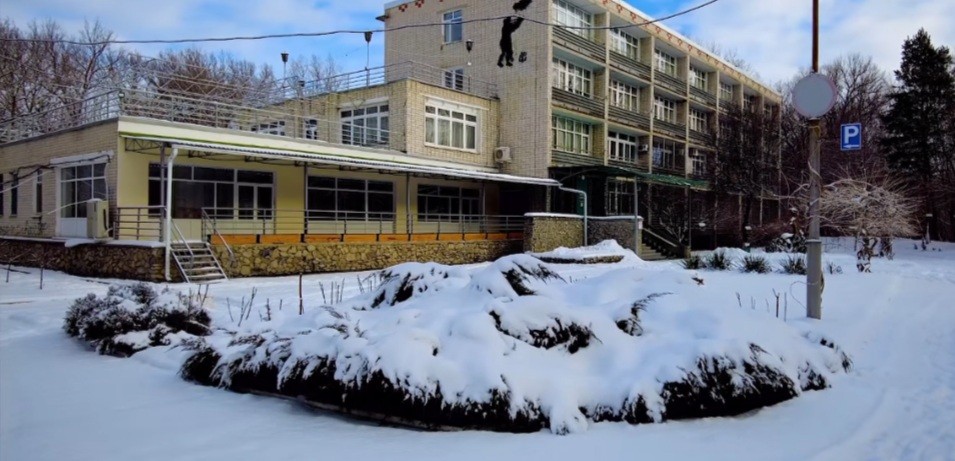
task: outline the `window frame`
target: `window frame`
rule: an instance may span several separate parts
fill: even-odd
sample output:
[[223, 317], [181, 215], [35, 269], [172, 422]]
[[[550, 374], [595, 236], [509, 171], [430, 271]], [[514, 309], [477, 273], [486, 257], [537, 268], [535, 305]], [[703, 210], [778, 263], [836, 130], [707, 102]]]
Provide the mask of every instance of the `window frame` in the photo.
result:
[[709, 124], [709, 113], [691, 107], [688, 111], [688, 122], [690, 130], [702, 133], [707, 133]]
[[43, 170], [39, 168], [36, 172], [36, 178], [34, 188], [34, 210], [35, 214], [42, 214], [43, 210], [43, 184], [42, 182]]
[[5, 173], [0, 172], [0, 217], [5, 216], [5, 203], [6, 189], [7, 187], [4, 181], [5, 177]]
[[610, 46], [613, 51], [632, 59], [639, 61], [640, 59], [640, 39], [618, 29], [610, 29]]
[[[347, 145], [363, 146], [367, 147], [386, 146], [390, 144], [390, 105], [388, 101], [369, 104], [339, 109], [339, 118], [341, 129], [341, 143]], [[370, 120], [375, 120], [376, 128], [369, 128]], [[360, 138], [360, 142], [355, 142], [355, 138]], [[372, 137], [372, 131], [378, 134]], [[361, 120], [361, 125], [354, 124]], [[381, 128], [385, 125], [389, 128]]]
[[[90, 199], [97, 199], [108, 200], [109, 194], [107, 179], [107, 162], [98, 162], [82, 163], [57, 168], [58, 203], [59, 212], [57, 217], [65, 219], [77, 219], [86, 218], [86, 207], [79, 204], [84, 203], [78, 200], [78, 190], [74, 184], [69, 202], [65, 200], [65, 195], [68, 189], [66, 185], [84, 182], [88, 183]], [[78, 177], [79, 173], [87, 167], [89, 168], [89, 176]], [[64, 180], [64, 174], [68, 171], [73, 171], [72, 177]], [[97, 189], [102, 189], [102, 194], [97, 194]], [[96, 170], [102, 170], [100, 175]], [[98, 188], [97, 185], [103, 186]]]
[[689, 69], [689, 82], [691, 86], [695, 88], [703, 91], [708, 92], [709, 73], [704, 70], [695, 67], [691, 65]]
[[[271, 219], [275, 209], [276, 197], [276, 173], [269, 171], [213, 167], [202, 165], [175, 165], [171, 177], [165, 177], [166, 181], [162, 180], [163, 165], [157, 162], [150, 162], [149, 167], [147, 196], [148, 206], [161, 206], [165, 197], [165, 183], [171, 180], [174, 196], [172, 205], [164, 204], [172, 207], [172, 215], [174, 219], [201, 219], [203, 209], [213, 208], [214, 219], [233, 220]], [[175, 197], [177, 190], [177, 183], [193, 186], [210, 185], [212, 193], [212, 207], [200, 206], [198, 216], [194, 213], [188, 214], [185, 211], [193, 211], [194, 207], [183, 209], [175, 205]], [[240, 189], [254, 187], [253, 208], [242, 208], [240, 201]], [[231, 179], [195, 179], [197, 167], [210, 174], [230, 175]], [[260, 207], [259, 200], [260, 189], [270, 189], [270, 205], [266, 208]], [[218, 206], [222, 201], [219, 194], [230, 189], [231, 206]], [[259, 181], [243, 180], [239, 176], [249, 174], [263, 177], [268, 174], [268, 180]], [[190, 178], [178, 177], [188, 169]], [[154, 198], [153, 193], [161, 194]], [[154, 171], [159, 175], [153, 176]]]
[[591, 40], [593, 36], [592, 29], [586, 29], [594, 26], [594, 15], [564, 0], [552, 0], [553, 10], [553, 21], [560, 26], [564, 26], [567, 31], [585, 38]]
[[11, 181], [10, 194], [10, 217], [15, 217], [18, 215], [19, 185], [19, 178], [18, 174], [15, 170], [11, 175], [12, 177]]
[[[593, 141], [593, 125], [574, 119], [557, 115], [552, 115], [552, 140], [551, 145], [553, 149], [565, 152], [588, 155], [592, 155]], [[570, 147], [564, 141], [570, 140]]]
[[605, 185], [606, 199], [606, 216], [628, 216], [634, 214], [635, 182], [628, 180], [624, 180], [616, 178], [607, 178]]
[[[479, 109], [437, 100], [429, 99], [425, 104], [425, 132], [424, 145], [431, 147], [456, 150], [472, 153], [478, 153], [481, 146], [481, 114]], [[442, 133], [446, 126], [447, 131], [447, 143], [442, 142], [443, 138]], [[460, 147], [455, 145], [459, 135], [461, 139]]]
[[592, 97], [593, 91], [593, 72], [589, 69], [553, 56], [551, 69], [553, 73], [552, 78], [552, 86], [559, 89], [588, 98]]
[[654, 119], [670, 123], [676, 123], [677, 111], [677, 102], [669, 99], [658, 96], [654, 96]]
[[608, 131], [607, 140], [608, 159], [612, 160], [630, 163], [636, 163], [639, 152], [639, 136], [613, 131]]
[[[481, 189], [473, 187], [451, 186], [436, 184], [420, 183], [416, 189], [416, 200], [417, 208], [416, 217], [419, 222], [463, 222], [466, 218], [481, 217], [484, 211], [484, 201]], [[433, 200], [437, 203], [447, 201], [449, 213], [433, 212], [428, 211], [428, 203]], [[435, 188], [437, 193], [422, 192], [423, 188]], [[456, 189], [456, 195], [444, 195], [440, 193]], [[474, 191], [469, 193], [465, 196], [465, 191]], [[458, 213], [452, 212], [457, 207]]]
[[[360, 178], [353, 178], [317, 175], [308, 175], [306, 182], [306, 204], [305, 211], [307, 220], [324, 221], [384, 221], [394, 221], [397, 215], [395, 181]], [[340, 196], [344, 193], [362, 193], [363, 209], [359, 211], [347, 210], [342, 210]], [[314, 206], [311, 192], [322, 192], [332, 192], [334, 209], [324, 209]], [[389, 196], [390, 211], [371, 211], [372, 197]], [[347, 182], [361, 182], [363, 188], [359, 189], [343, 186]], [[313, 185], [313, 179], [317, 182], [321, 180], [332, 181], [332, 186]], [[387, 184], [391, 190], [372, 188], [373, 184], [382, 185]], [[331, 213], [331, 215], [321, 216], [326, 213]], [[316, 212], [320, 215], [312, 215]]]
[[657, 167], [665, 169], [674, 170], [680, 169], [677, 163], [677, 151], [680, 146], [674, 141], [665, 138], [655, 137], [653, 141], [652, 150], [653, 153], [652, 162], [653, 167]]
[[667, 75], [678, 77], [677, 62], [677, 58], [674, 56], [659, 49], [655, 49], [654, 52], [656, 69]]
[[443, 70], [443, 86], [445, 88], [457, 91], [464, 91], [465, 85], [464, 86], [465, 78], [465, 68], [460, 66], [458, 67], [449, 68]]
[[641, 88], [629, 84], [619, 80], [611, 79], [609, 87], [610, 91], [610, 102], [612, 106], [632, 111], [639, 112], [640, 106]]
[[262, 134], [280, 136], [286, 136], [286, 122], [282, 119], [277, 121], [265, 122], [254, 125], [250, 128], [251, 132]]
[[458, 9], [442, 12], [442, 36], [444, 44], [458, 43], [463, 41], [463, 9]]
[[702, 177], [707, 174], [706, 168], [707, 164], [706, 159], [706, 155], [698, 149], [691, 149], [690, 155], [691, 163], [692, 175]]
[[733, 101], [733, 84], [729, 83], [720, 82], [718, 92], [719, 90], [719, 99], [726, 101]]

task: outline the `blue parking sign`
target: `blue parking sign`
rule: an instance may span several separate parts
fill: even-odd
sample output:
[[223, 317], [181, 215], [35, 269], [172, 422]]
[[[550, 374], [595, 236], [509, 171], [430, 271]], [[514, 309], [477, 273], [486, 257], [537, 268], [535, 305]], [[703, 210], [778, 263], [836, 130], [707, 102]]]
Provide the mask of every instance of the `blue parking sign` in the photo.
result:
[[842, 151], [859, 150], [862, 146], [862, 128], [861, 123], [855, 123], [851, 124], [845, 124], [841, 125], [840, 134], [840, 145]]

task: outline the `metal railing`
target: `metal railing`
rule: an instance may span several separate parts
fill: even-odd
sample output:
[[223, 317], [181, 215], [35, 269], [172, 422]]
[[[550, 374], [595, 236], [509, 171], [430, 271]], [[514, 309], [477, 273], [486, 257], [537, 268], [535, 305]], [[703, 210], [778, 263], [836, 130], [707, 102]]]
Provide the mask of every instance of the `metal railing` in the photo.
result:
[[665, 256], [678, 258], [685, 257], [687, 249], [686, 246], [680, 243], [675, 243], [674, 241], [664, 237], [649, 228], [643, 227], [642, 234], [642, 242], [654, 250]]
[[603, 61], [605, 57], [603, 45], [594, 41], [589, 31], [579, 31], [576, 29], [566, 29], [562, 27], [553, 27], [553, 34], [554, 41], [568, 49], [581, 53], [599, 61]]
[[138, 240], [161, 241], [164, 235], [164, 221], [163, 217], [164, 207], [160, 206], [146, 206], [144, 207], [116, 207], [113, 212], [112, 233], [113, 238], [124, 240]]
[[464, 234], [478, 234], [505, 233], [523, 231], [525, 219], [523, 215], [471, 215], [453, 214], [419, 213], [416, 221], [412, 222], [409, 233]]
[[[497, 98], [497, 85], [467, 76], [457, 78], [441, 69], [413, 62], [398, 64], [333, 76], [294, 88], [282, 88], [268, 95], [251, 92], [243, 97], [225, 97], [212, 94], [204, 95], [160, 88], [148, 89], [118, 88], [42, 112], [33, 113], [0, 122], [0, 144], [30, 138], [124, 116], [142, 117], [205, 126], [345, 144], [378, 146], [387, 145], [391, 137], [386, 130], [364, 128], [359, 136], [343, 132], [343, 127], [352, 125], [336, 120], [327, 120], [303, 114], [305, 105], [325, 104], [324, 95], [377, 86], [404, 80], [412, 80], [489, 99]], [[389, 116], [401, 115], [400, 109], [392, 106]]]
[[553, 87], [552, 91], [554, 103], [560, 106], [568, 109], [602, 118], [604, 111], [604, 107], [603, 98], [582, 95], [557, 87]]

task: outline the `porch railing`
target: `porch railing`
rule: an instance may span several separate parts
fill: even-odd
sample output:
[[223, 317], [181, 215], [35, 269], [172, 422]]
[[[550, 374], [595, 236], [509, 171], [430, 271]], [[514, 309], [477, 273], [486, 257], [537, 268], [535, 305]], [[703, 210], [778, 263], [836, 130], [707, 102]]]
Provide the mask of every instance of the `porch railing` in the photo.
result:
[[164, 234], [164, 221], [163, 216], [164, 206], [146, 206], [144, 207], [118, 207], [113, 210], [112, 236], [117, 239], [153, 241], [162, 241]]

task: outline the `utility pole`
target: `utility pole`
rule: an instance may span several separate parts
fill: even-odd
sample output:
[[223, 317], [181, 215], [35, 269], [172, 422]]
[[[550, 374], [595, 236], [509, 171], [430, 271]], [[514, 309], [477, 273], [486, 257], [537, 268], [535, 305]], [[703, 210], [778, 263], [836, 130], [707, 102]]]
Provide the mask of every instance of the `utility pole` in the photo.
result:
[[[820, 153], [819, 137], [820, 133], [820, 122], [818, 117], [814, 117], [809, 120], [809, 144], [810, 152], [809, 167], [810, 171], [809, 210], [810, 222], [807, 243], [807, 317], [815, 319], [821, 319], [822, 304], [822, 243], [820, 233], [819, 203], [821, 192]], [[819, 45], [818, 41], [819, 15], [819, 0], [813, 0], [812, 51], [812, 74], [819, 74]]]

